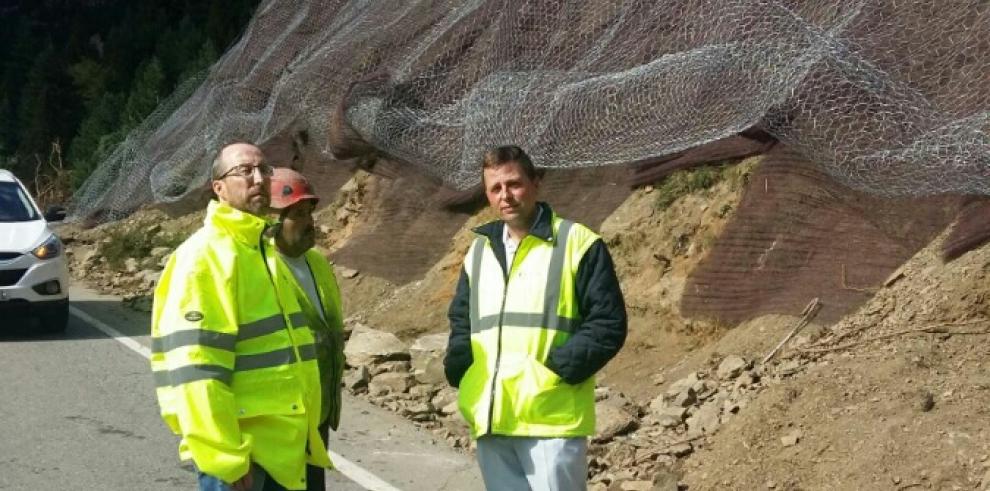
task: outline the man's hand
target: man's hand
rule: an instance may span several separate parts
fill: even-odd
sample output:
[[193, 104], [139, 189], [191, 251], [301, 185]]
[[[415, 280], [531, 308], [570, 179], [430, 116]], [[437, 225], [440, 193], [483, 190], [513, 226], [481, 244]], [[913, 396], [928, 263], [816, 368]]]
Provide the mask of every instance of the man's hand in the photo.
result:
[[236, 481], [231, 484], [232, 491], [251, 491], [253, 484], [253, 467], [249, 466], [248, 472], [242, 477]]

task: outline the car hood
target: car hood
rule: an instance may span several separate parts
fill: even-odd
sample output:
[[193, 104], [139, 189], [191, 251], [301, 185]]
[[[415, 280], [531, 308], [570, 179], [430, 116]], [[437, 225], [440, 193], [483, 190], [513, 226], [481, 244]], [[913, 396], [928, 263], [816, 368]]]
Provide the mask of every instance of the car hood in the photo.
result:
[[26, 252], [39, 245], [51, 233], [47, 226], [47, 222], [43, 220], [25, 222], [0, 222], [0, 251], [19, 252]]

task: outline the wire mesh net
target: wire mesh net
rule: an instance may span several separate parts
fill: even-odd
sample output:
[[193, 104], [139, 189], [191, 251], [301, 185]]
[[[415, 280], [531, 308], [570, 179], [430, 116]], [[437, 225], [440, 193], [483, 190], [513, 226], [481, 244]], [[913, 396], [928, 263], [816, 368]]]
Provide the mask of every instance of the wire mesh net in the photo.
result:
[[179, 201], [206, 182], [209, 162], [220, 143], [237, 138], [263, 143], [283, 139], [306, 147], [310, 159], [331, 166], [337, 156], [356, 154], [355, 142], [461, 190], [477, 185], [479, 156], [487, 146], [512, 143], [524, 147], [541, 167], [566, 168], [629, 163], [687, 149], [757, 126], [796, 150], [843, 184], [883, 196], [953, 193], [990, 194], [990, 4], [982, 0], [932, 1], [837, 0], [824, 2], [740, 0], [619, 1], [613, 0], [333, 2], [270, 0], [261, 5], [243, 36], [201, 79], [181, 87], [110, 156], [76, 194], [74, 215], [117, 217], [144, 203]]

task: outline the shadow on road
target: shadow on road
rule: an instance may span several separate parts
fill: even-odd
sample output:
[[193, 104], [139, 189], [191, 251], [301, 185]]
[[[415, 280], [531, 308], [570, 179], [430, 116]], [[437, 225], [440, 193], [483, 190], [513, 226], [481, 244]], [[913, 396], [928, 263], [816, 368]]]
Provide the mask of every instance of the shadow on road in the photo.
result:
[[[0, 342], [27, 342], [102, 339], [110, 336], [70, 312], [67, 329], [61, 333], [46, 333], [38, 318], [25, 314], [8, 315], [0, 323]], [[119, 300], [72, 300], [70, 304], [73, 308], [80, 310], [89, 316], [110, 326], [126, 337], [148, 336], [150, 332], [150, 314], [136, 311], [125, 307]]]

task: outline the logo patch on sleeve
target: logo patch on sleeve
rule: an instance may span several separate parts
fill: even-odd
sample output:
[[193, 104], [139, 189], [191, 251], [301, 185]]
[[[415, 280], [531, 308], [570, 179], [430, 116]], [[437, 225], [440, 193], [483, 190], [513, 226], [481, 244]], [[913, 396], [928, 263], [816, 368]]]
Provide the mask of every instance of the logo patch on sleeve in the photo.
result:
[[193, 322], [197, 322], [203, 320], [204, 316], [201, 312], [197, 311], [190, 311], [185, 313], [184, 318], [188, 321]]

